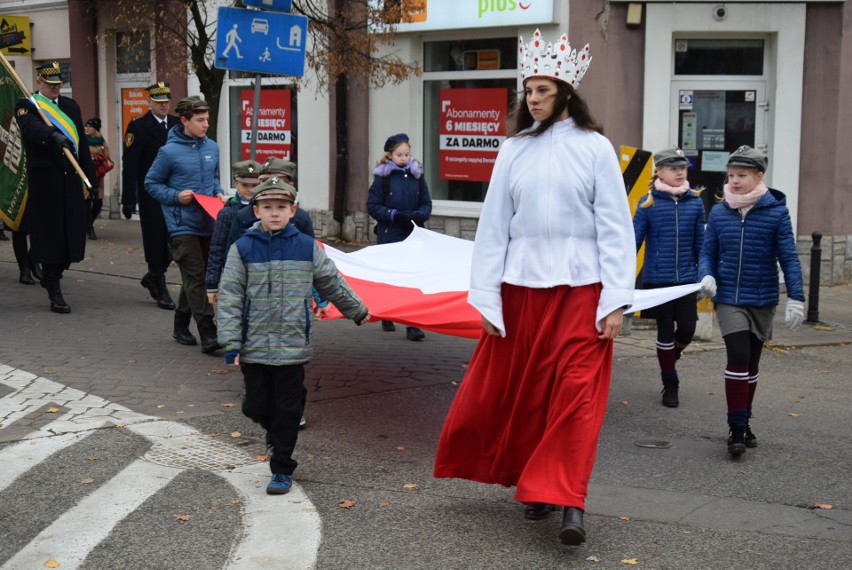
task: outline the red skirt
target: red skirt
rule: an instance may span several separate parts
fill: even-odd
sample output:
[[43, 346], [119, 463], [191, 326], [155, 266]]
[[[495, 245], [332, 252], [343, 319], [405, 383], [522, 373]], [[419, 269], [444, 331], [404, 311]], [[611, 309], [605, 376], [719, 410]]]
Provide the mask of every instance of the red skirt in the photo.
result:
[[525, 503], [538, 502], [584, 508], [588, 484], [596, 457], [598, 438], [606, 410], [611, 375], [613, 342], [599, 339], [594, 325], [601, 284], [578, 287], [561, 286], [547, 289], [535, 289], [503, 284], [502, 295], [506, 337], [482, 335], [467, 372], [449, 412], [438, 444], [434, 476], [440, 478], [457, 478], [517, 487], [515, 500]]

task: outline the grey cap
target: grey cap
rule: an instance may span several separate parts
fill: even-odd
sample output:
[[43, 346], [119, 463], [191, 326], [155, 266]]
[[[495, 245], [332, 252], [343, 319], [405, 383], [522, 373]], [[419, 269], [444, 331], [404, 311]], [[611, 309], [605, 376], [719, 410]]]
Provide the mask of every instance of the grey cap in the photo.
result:
[[674, 147], [654, 153], [654, 161], [655, 167], [668, 166], [689, 166], [689, 161], [681, 149]]
[[749, 146], [743, 145], [732, 153], [728, 160], [727, 166], [739, 166], [743, 167], [754, 168], [761, 172], [765, 172], [768, 164], [768, 158], [760, 152]]
[[261, 171], [262, 165], [254, 160], [245, 160], [233, 164], [232, 167], [234, 179], [241, 182], [246, 181], [257, 181]]
[[297, 201], [297, 192], [294, 187], [276, 176], [273, 176], [253, 189], [252, 198], [254, 202], [267, 199], [280, 199], [289, 201], [295, 204]]

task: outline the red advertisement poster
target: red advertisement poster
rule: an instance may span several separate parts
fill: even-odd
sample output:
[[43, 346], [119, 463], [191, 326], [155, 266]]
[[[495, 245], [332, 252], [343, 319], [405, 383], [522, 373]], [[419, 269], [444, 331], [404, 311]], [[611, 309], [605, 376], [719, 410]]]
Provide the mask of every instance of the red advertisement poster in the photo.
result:
[[[268, 158], [273, 156], [287, 160], [291, 160], [291, 146], [292, 142], [291, 125], [291, 92], [287, 89], [262, 89], [258, 115], [257, 140], [255, 160], [262, 163]], [[241, 90], [241, 107], [242, 111], [241, 124], [241, 160], [248, 160], [250, 156], [254, 89]]]
[[508, 92], [506, 88], [462, 88], [458, 89], [440, 89], [441, 118], [440, 141], [440, 178], [444, 180], [489, 181], [499, 148], [506, 137], [506, 124]]

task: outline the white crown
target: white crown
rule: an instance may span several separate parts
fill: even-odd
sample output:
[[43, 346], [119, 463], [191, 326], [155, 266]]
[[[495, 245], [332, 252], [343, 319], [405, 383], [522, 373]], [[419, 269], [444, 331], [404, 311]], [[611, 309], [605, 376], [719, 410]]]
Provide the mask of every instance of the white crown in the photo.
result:
[[591, 57], [588, 43], [579, 52], [572, 50], [567, 35], [563, 34], [555, 45], [550, 43], [545, 44], [540, 31], [536, 29], [531, 40], [528, 45], [524, 44], [523, 38], [519, 36], [519, 66], [523, 81], [532, 78], [545, 78], [561, 81], [568, 84], [577, 89], [590, 64]]

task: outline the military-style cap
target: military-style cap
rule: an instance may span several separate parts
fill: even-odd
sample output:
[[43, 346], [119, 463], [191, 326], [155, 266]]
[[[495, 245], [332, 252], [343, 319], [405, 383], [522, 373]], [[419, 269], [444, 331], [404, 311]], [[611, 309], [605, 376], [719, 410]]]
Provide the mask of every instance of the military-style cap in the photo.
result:
[[252, 198], [254, 202], [269, 199], [278, 199], [290, 201], [295, 204], [297, 201], [297, 192], [294, 187], [276, 176], [273, 176], [259, 185], [253, 191]]
[[270, 157], [263, 163], [261, 173], [263, 175], [283, 174], [290, 178], [290, 180], [295, 180], [296, 168], [295, 163], [276, 157]]
[[59, 63], [56, 61], [52, 61], [41, 65], [36, 68], [38, 78], [45, 83], [52, 84], [62, 84], [63, 82], [61, 69]]
[[188, 112], [197, 112], [199, 113], [209, 111], [209, 105], [201, 96], [193, 95], [180, 100], [176, 106], [175, 110], [178, 115], [183, 115]]
[[384, 152], [389, 152], [393, 150], [396, 146], [402, 143], [409, 143], [409, 138], [407, 134], [403, 133], [399, 133], [391, 136], [386, 140], [384, 147]]
[[768, 164], [768, 158], [760, 152], [749, 146], [743, 145], [733, 152], [729, 158], [726, 166], [739, 166], [743, 167], [754, 168], [761, 172], [765, 172]]
[[163, 102], [170, 101], [171, 95], [170, 84], [167, 82], [159, 82], [146, 88], [149, 96], [150, 100], [157, 102]]
[[689, 166], [689, 161], [681, 149], [674, 147], [654, 153], [654, 161], [655, 167], [670, 166]]
[[257, 182], [261, 171], [262, 166], [257, 162], [253, 160], [246, 160], [244, 161], [237, 162], [232, 165], [233, 175], [234, 179], [241, 182]]

